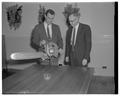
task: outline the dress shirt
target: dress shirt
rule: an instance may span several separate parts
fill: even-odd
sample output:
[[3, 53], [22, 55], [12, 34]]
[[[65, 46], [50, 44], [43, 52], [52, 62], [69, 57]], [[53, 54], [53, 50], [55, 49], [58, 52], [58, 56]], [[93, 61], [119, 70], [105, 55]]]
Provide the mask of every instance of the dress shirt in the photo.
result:
[[73, 32], [74, 30], [73, 29], [75, 28], [75, 39], [74, 37], [75, 41], [74, 39], [74, 46], [76, 42], [77, 35], [79, 24], [79, 22], [72, 30], [71, 43], [72, 46], [73, 36]]
[[51, 39], [52, 37], [52, 24], [49, 24], [49, 25], [45, 22], [44, 21], [44, 25], [47, 36], [48, 36], [47, 27], [49, 28], [49, 32]]

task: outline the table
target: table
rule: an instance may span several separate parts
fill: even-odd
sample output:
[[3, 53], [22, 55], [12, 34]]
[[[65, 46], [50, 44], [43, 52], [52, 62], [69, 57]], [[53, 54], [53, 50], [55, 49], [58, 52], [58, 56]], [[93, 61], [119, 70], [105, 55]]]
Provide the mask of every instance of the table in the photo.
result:
[[[23, 93], [30, 94], [83, 94], [87, 93], [88, 88], [93, 75], [94, 69], [92, 68], [88, 68], [87, 70], [83, 68], [79, 67], [71, 66], [72, 67], [66, 66], [62, 67], [56, 66], [49, 66], [36, 64], [26, 69], [11, 76], [5, 79], [3, 79], [2, 84], [2, 93], [5, 94], [14, 94], [18, 93], [25, 94]], [[50, 78], [48, 79], [45, 78], [45, 74], [49, 74], [50, 76]]]

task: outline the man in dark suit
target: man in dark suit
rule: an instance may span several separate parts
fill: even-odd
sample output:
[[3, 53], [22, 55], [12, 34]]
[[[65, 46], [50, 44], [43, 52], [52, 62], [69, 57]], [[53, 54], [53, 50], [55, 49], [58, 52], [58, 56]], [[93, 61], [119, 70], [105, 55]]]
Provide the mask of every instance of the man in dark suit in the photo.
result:
[[88, 66], [89, 61], [90, 63], [90, 59], [91, 43], [91, 30], [89, 26], [85, 24], [83, 24], [79, 22], [80, 14], [78, 13], [72, 13], [69, 15], [69, 19], [68, 17], [70, 25], [67, 31], [66, 36], [66, 45], [65, 60], [66, 64], [68, 64], [74, 66], [79, 66], [83, 67], [84, 66]]
[[44, 43], [44, 41], [48, 41], [47, 42], [51, 41], [57, 44], [59, 49], [59, 52], [61, 52], [63, 48], [63, 41], [61, 35], [60, 29], [59, 26], [53, 23], [52, 23], [55, 17], [55, 13], [52, 9], [48, 9], [46, 12], [45, 17], [45, 21], [43, 23], [39, 24], [36, 25], [32, 32], [31, 39], [31, 46], [37, 51], [43, 51], [43, 46], [42, 48], [41, 43]]

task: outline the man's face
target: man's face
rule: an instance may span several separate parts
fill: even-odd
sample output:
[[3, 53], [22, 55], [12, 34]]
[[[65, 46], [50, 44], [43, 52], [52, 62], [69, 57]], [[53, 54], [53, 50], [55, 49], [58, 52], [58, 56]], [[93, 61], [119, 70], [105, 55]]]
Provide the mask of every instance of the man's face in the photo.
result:
[[55, 15], [53, 14], [52, 16], [49, 12], [46, 17], [45, 16], [47, 24], [51, 24], [53, 22]]
[[69, 16], [69, 20], [70, 24], [74, 27], [79, 23], [79, 17], [78, 16], [74, 16], [73, 14]]

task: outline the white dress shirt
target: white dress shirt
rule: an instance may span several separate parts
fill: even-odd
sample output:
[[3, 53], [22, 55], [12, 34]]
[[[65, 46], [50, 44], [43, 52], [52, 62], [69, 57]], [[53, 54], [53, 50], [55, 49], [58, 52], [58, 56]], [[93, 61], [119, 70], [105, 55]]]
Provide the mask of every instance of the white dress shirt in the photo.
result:
[[[76, 42], [77, 35], [79, 24], [79, 23], [72, 29], [76, 28], [75, 29], [75, 37], [74, 40], [75, 38], [74, 42], [74, 46]], [[71, 41], [71, 45], [72, 45], [73, 37], [73, 30], [72, 31]]]
[[45, 22], [44, 21], [44, 25], [47, 36], [48, 37], [47, 27], [48, 25], [50, 37], [52, 38], [52, 24], [49, 24], [49, 25]]

